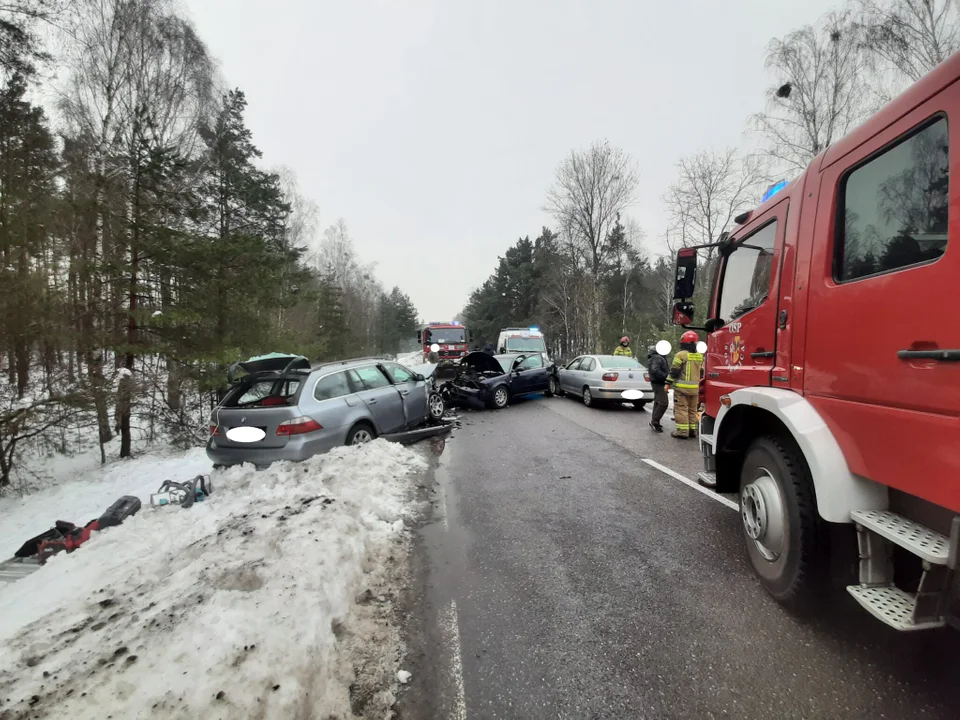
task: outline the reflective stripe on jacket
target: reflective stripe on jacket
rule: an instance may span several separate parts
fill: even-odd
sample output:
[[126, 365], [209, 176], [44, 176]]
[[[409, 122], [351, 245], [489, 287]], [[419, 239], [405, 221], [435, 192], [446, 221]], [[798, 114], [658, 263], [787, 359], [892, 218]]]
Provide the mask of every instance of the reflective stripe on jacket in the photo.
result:
[[612, 354], [615, 356], [622, 356], [633, 357], [632, 349], [629, 347], [625, 347], [619, 344]]
[[680, 350], [674, 357], [668, 378], [668, 382], [675, 388], [682, 391], [686, 394], [698, 393], [703, 361], [703, 355], [698, 352], [692, 352], [685, 350]]

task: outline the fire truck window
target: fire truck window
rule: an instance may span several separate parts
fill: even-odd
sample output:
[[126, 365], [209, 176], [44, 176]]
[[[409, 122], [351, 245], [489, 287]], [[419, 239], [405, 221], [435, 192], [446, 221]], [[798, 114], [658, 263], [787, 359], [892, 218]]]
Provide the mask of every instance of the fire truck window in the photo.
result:
[[777, 234], [777, 222], [772, 222], [749, 236], [727, 257], [724, 269], [720, 298], [720, 318], [728, 323], [759, 307], [768, 298], [772, 272], [774, 247]]
[[941, 118], [851, 172], [842, 183], [840, 221], [837, 230], [837, 250], [834, 275], [839, 282], [894, 270], [937, 259], [945, 252], [948, 238], [948, 206], [949, 154], [947, 121]]

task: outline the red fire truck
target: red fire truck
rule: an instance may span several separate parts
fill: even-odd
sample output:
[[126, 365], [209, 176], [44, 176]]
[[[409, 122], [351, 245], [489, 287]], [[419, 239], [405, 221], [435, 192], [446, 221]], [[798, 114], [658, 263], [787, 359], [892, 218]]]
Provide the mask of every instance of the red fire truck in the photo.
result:
[[698, 256], [706, 254], [710, 288], [703, 330], [706, 334], [705, 404], [698, 435], [705, 466], [699, 481], [721, 493], [738, 493], [742, 532], [749, 560], [767, 591], [786, 606], [808, 606], [831, 580], [840, 581], [863, 608], [899, 631], [959, 624], [960, 588], [960, 325], [960, 67], [960, 53], [938, 67], [854, 131], [819, 155], [797, 179], [771, 187], [758, 208], [737, 217], [735, 229], [714, 245], [678, 252], [673, 321], [688, 328], [692, 324]]
[[438, 345], [437, 353], [440, 365], [448, 365], [456, 361], [469, 352], [469, 343], [472, 339], [470, 331], [459, 321], [449, 322], [431, 322], [417, 331], [417, 339], [423, 350], [424, 362], [428, 362], [432, 346]]

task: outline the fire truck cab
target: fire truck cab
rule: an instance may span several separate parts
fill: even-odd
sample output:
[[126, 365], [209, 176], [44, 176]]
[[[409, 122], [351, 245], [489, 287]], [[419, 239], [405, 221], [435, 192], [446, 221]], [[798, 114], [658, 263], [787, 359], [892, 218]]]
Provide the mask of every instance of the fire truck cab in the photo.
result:
[[759, 208], [737, 217], [735, 229], [716, 244], [681, 250], [677, 258], [674, 322], [690, 328], [694, 319], [698, 259], [711, 286], [706, 298], [706, 332], [705, 409], [698, 429], [705, 466], [699, 481], [719, 492], [738, 494], [742, 533], [750, 563], [767, 591], [785, 606], [805, 606], [822, 594], [825, 583], [848, 575], [847, 590], [861, 606], [898, 631], [958, 625], [960, 596], [957, 561], [960, 545], [960, 207], [960, 53], [942, 64], [855, 130], [815, 158], [799, 178], [769, 188]]
[[447, 364], [457, 361], [469, 352], [469, 344], [472, 340], [470, 331], [459, 321], [449, 322], [431, 322], [417, 331], [417, 339], [422, 348], [424, 356], [424, 362], [428, 362], [433, 344], [438, 346], [437, 353], [440, 363]]

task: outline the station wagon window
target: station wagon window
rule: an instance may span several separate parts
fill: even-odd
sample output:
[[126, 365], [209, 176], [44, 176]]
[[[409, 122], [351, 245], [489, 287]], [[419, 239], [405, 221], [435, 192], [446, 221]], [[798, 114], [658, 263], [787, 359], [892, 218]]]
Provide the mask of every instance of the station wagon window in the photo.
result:
[[768, 297], [773, 267], [773, 255], [777, 232], [777, 222], [773, 221], [744, 239], [726, 258], [720, 294], [719, 318], [728, 323], [761, 306]]
[[352, 392], [347, 380], [346, 373], [342, 372], [338, 372], [322, 378], [318, 381], [314, 391], [314, 398], [319, 401], [331, 399], [344, 396]]
[[380, 371], [378, 367], [372, 365], [357, 368], [350, 371], [352, 379], [358, 384], [361, 389], [371, 390], [384, 387], [388, 387], [390, 383], [386, 376]]
[[394, 364], [384, 364], [383, 366], [393, 383], [397, 384], [416, 381], [413, 372], [400, 365]]
[[525, 357], [518, 367], [523, 370], [542, 368], [544, 364], [542, 356], [538, 354]]
[[583, 359], [579, 368], [580, 370], [587, 371], [592, 371], [595, 367], [595, 362], [593, 358], [588, 357]]
[[296, 393], [299, 386], [299, 380], [290, 380], [278, 381], [274, 379], [269, 379], [256, 382], [249, 386], [236, 401], [236, 406], [252, 405], [270, 396], [277, 396], [285, 398], [289, 398]]
[[838, 210], [834, 278], [841, 282], [892, 271], [939, 258], [945, 251], [948, 238], [948, 211], [949, 149], [947, 120], [941, 117], [853, 170], [842, 180]]

